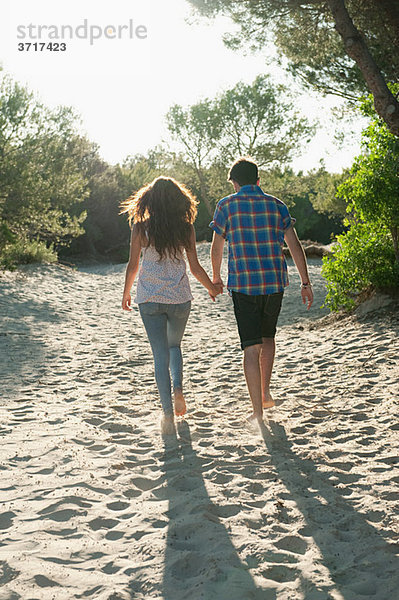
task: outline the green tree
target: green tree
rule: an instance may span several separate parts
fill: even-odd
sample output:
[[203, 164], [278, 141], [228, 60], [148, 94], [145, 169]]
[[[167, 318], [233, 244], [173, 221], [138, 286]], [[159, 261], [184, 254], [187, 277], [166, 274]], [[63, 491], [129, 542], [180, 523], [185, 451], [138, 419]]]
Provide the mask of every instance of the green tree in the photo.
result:
[[343, 170], [340, 174], [328, 172], [323, 165], [320, 168], [311, 170], [304, 178], [304, 184], [309, 194], [309, 199], [315, 210], [336, 220], [336, 222], [342, 222], [346, 213], [346, 203], [344, 198], [338, 193], [338, 189], [341, 183], [345, 180], [348, 175], [348, 169]]
[[390, 133], [385, 124], [375, 119], [365, 131], [363, 141], [365, 153], [357, 157], [350, 172], [350, 177], [339, 187], [339, 192], [347, 202], [349, 211], [356, 219], [360, 219], [366, 222], [372, 222], [388, 228], [390, 234], [398, 268], [399, 268], [399, 139]]
[[197, 179], [201, 200], [205, 203], [209, 216], [214, 212], [209, 195], [208, 184], [205, 174], [205, 170], [215, 157], [217, 150], [217, 145], [221, 135], [221, 125], [218, 119], [218, 113], [215, 102], [210, 99], [206, 99], [185, 109], [178, 105], [172, 106], [166, 116], [167, 126], [174, 139], [179, 142], [183, 156], [194, 172]]
[[[330, 242], [333, 235], [343, 232], [343, 218], [342, 213], [336, 212], [330, 199], [335, 197], [336, 189], [334, 183], [339, 176], [327, 172], [323, 167], [306, 175], [301, 172], [296, 174], [290, 167], [283, 170], [277, 168], [261, 173], [261, 184], [267, 192], [283, 200], [290, 209], [291, 214], [296, 220], [296, 229], [300, 238], [326, 243]], [[322, 191], [323, 199], [329, 210], [319, 207], [319, 195]]]
[[399, 135], [399, 103], [388, 87], [388, 82], [397, 82], [399, 78], [399, 8], [397, 0], [325, 0], [313, 0], [306, 2], [298, 0], [188, 0], [204, 16], [213, 17], [220, 13], [229, 16], [238, 26], [238, 33], [225, 37], [226, 43], [233, 48], [244, 46], [259, 50], [272, 43], [281, 57], [288, 62], [288, 68], [306, 84], [324, 93], [334, 93], [354, 101], [366, 91], [366, 86], [372, 92], [377, 113], [383, 118], [395, 135]]
[[51, 111], [36, 101], [33, 95], [8, 77], [3, 77], [0, 86], [0, 220], [1, 226], [0, 253], [18, 240], [26, 245], [33, 241], [41, 247], [66, 244], [74, 237], [82, 233], [81, 225], [86, 213], [76, 210], [76, 205], [82, 202], [86, 194], [87, 183], [82, 168], [87, 155], [92, 151], [90, 144], [76, 133], [76, 117], [69, 108], [61, 108]]
[[284, 87], [273, 84], [267, 76], [258, 76], [251, 85], [239, 83], [231, 89], [225, 91], [212, 100], [206, 99], [186, 109], [176, 105], [171, 108], [167, 115], [167, 124], [173, 138], [180, 143], [184, 160], [192, 167], [197, 179], [200, 198], [206, 205], [209, 215], [213, 214], [214, 204], [211, 199], [209, 181], [206, 173], [211, 165], [223, 165], [226, 173], [226, 166], [239, 156], [250, 155], [262, 166], [288, 163], [300, 149], [305, 139], [309, 137], [313, 130], [305, 119], [297, 114], [293, 106], [286, 98], [287, 93]]
[[[385, 122], [375, 117], [363, 133], [363, 153], [356, 158], [347, 180], [339, 186], [338, 192], [347, 202], [348, 217], [346, 221], [349, 231], [338, 238], [333, 257], [325, 260], [323, 270], [328, 282], [328, 292], [327, 301], [334, 309], [354, 304], [354, 295], [367, 288], [390, 289], [399, 287], [399, 150], [399, 139], [390, 132]], [[370, 99], [363, 104], [363, 112], [371, 114]]]
[[288, 98], [288, 91], [284, 86], [274, 83], [268, 76], [260, 75], [249, 85], [240, 82], [231, 89], [224, 92], [216, 99], [216, 109], [221, 130], [220, 147], [220, 158], [227, 164], [235, 160], [237, 156], [250, 155], [255, 159], [260, 167], [287, 164], [302, 148], [305, 140], [311, 136], [313, 129], [305, 118], [300, 116], [295, 110], [293, 105]]

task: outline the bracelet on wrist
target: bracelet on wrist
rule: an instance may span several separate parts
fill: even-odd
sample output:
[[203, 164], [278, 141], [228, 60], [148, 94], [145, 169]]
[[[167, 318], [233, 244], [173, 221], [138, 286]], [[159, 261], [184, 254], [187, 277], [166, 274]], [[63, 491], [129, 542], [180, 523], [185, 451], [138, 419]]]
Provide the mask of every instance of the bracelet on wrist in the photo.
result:
[[311, 284], [310, 282], [305, 282], [307, 283], [302, 283], [301, 286], [301, 288], [305, 288], [305, 289], [313, 286]]

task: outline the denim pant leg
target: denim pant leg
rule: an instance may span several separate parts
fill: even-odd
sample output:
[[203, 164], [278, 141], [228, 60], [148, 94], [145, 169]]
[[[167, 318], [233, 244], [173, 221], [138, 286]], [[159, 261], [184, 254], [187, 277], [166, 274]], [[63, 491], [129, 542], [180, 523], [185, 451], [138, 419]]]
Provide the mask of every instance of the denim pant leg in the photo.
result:
[[167, 332], [167, 315], [163, 304], [148, 302], [139, 304], [139, 311], [153, 352], [155, 372], [155, 377], [160, 397], [162, 408], [165, 414], [173, 415], [173, 408], [171, 396], [171, 384], [169, 372], [169, 350]]
[[182, 389], [183, 377], [183, 363], [181, 349], [181, 342], [185, 329], [191, 308], [191, 300], [185, 303], [172, 305], [168, 308], [167, 335], [169, 351], [169, 362], [173, 385], [173, 389]]

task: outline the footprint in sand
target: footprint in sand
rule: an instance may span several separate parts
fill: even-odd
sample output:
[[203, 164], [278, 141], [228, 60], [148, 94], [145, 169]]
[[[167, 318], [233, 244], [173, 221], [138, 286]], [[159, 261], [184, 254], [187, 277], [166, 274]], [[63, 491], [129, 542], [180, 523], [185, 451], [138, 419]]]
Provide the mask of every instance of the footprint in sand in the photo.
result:
[[393, 502], [397, 502], [399, 499], [399, 492], [382, 492], [384, 493], [380, 493], [380, 498], [384, 500], [392, 501]]
[[[171, 575], [175, 578], [182, 581], [199, 576], [207, 564], [207, 559], [198, 552], [188, 552], [183, 557], [178, 559], [175, 563], [170, 566]], [[209, 572], [206, 577], [209, 579]]]
[[293, 536], [287, 536], [274, 544], [281, 550], [286, 550], [293, 553], [302, 555], [306, 553], [308, 546], [306, 541], [299, 537]]
[[92, 417], [84, 419], [84, 421], [91, 425], [96, 426], [100, 425], [104, 422], [103, 419], [96, 417]]
[[176, 550], [188, 550], [192, 549], [198, 539], [198, 523], [191, 524], [187, 523], [183, 525], [175, 525], [169, 528], [168, 534], [169, 540], [168, 544], [172, 548]]
[[54, 536], [58, 536], [66, 538], [70, 537], [77, 538], [83, 537], [83, 534], [74, 535], [78, 532], [76, 527], [74, 528], [65, 528], [63, 529], [43, 530], [47, 533]]
[[120, 539], [125, 536], [125, 532], [116, 530], [111, 530], [106, 533], [105, 538], [106, 539], [111, 541], [115, 541]]
[[213, 483], [220, 485], [225, 485], [229, 483], [233, 479], [233, 475], [222, 473], [216, 473], [212, 475], [210, 479]]
[[351, 462], [334, 461], [336, 462], [331, 462], [330, 465], [332, 468], [337, 469], [340, 471], [344, 471], [348, 472], [352, 470], [353, 466], [353, 464], [351, 464]]
[[111, 574], [110, 575], [117, 573], [119, 570], [120, 572], [121, 567], [116, 566], [113, 562], [110, 562], [105, 565], [105, 566], [101, 568], [101, 571], [107, 574]]
[[0, 561], [0, 586], [6, 585], [7, 584], [17, 577], [20, 573], [20, 572], [14, 569], [5, 561]]
[[48, 475], [53, 473], [54, 472], [54, 468], [45, 468], [38, 471], [28, 471], [28, 473], [35, 475], [40, 475], [38, 474], [44, 475]]
[[130, 507], [130, 503], [125, 502], [121, 501], [116, 501], [106, 505], [108, 509], [115, 511], [121, 511], [126, 509]]
[[[86, 516], [88, 511], [80, 511], [72, 509], [63, 509], [46, 515], [41, 518], [44, 518], [59, 522], [69, 521], [71, 519], [78, 516]], [[31, 520], [36, 520], [35, 518]]]
[[202, 440], [198, 441], [198, 445], [205, 448], [213, 445], [213, 441], [208, 440], [210, 441], [203, 439], [205, 440]]
[[242, 508], [241, 505], [237, 504], [227, 504], [225, 505], [218, 505], [217, 508], [217, 515], [221, 518], [229, 518], [236, 515], [241, 512]]
[[141, 490], [135, 489], [128, 489], [123, 492], [123, 494], [124, 496], [130, 499], [130, 498], [134, 498], [140, 496], [142, 492]]
[[298, 575], [296, 570], [282, 565], [276, 565], [266, 570], [261, 572], [261, 573], [266, 579], [270, 579], [279, 583], [294, 581]]
[[290, 554], [272, 551], [269, 551], [264, 554], [262, 563], [286, 563], [293, 564], [297, 563], [298, 558]]
[[39, 587], [56, 587], [61, 585], [61, 584], [55, 581], [51, 580], [45, 576], [40, 574], [34, 576], [34, 580]]
[[148, 491], [158, 487], [163, 480], [163, 478], [154, 479], [143, 477], [135, 477], [137, 478], [132, 478], [132, 483], [142, 492]]
[[368, 522], [377, 523], [379, 523], [383, 521], [385, 516], [384, 512], [380, 510], [372, 510], [366, 513], [365, 512], [365, 517]]
[[297, 435], [303, 435], [306, 433], [309, 428], [310, 427], [295, 427], [291, 429], [291, 432]]
[[101, 529], [111, 529], [115, 527], [119, 524], [120, 524], [120, 521], [115, 519], [105, 518], [97, 517], [99, 518], [94, 519], [88, 523], [89, 527], [94, 531], [97, 531]]
[[360, 412], [360, 413], [355, 414], [350, 417], [352, 421], [364, 421], [369, 419], [369, 415], [367, 415], [363, 413]]
[[10, 528], [13, 524], [13, 520], [16, 515], [14, 512], [10, 511], [0, 514], [0, 529], [6, 529]]

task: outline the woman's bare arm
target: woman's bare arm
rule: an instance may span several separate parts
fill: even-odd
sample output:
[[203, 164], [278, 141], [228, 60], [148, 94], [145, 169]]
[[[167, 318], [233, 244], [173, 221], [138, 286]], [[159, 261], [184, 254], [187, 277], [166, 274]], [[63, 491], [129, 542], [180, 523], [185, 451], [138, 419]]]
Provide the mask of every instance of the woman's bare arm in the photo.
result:
[[138, 271], [141, 251], [141, 239], [136, 226], [133, 226], [131, 234], [130, 250], [129, 261], [126, 269], [124, 291], [123, 290], [122, 309], [128, 311], [132, 310], [131, 305], [131, 297], [130, 292]]
[[196, 244], [195, 231], [193, 226], [192, 226], [191, 232], [190, 245], [189, 249], [186, 249], [187, 258], [189, 263], [190, 270], [193, 275], [208, 291], [213, 300], [214, 300], [217, 295], [222, 292], [221, 285], [214, 285], [203, 268], [200, 264], [198, 258], [196, 248]]

